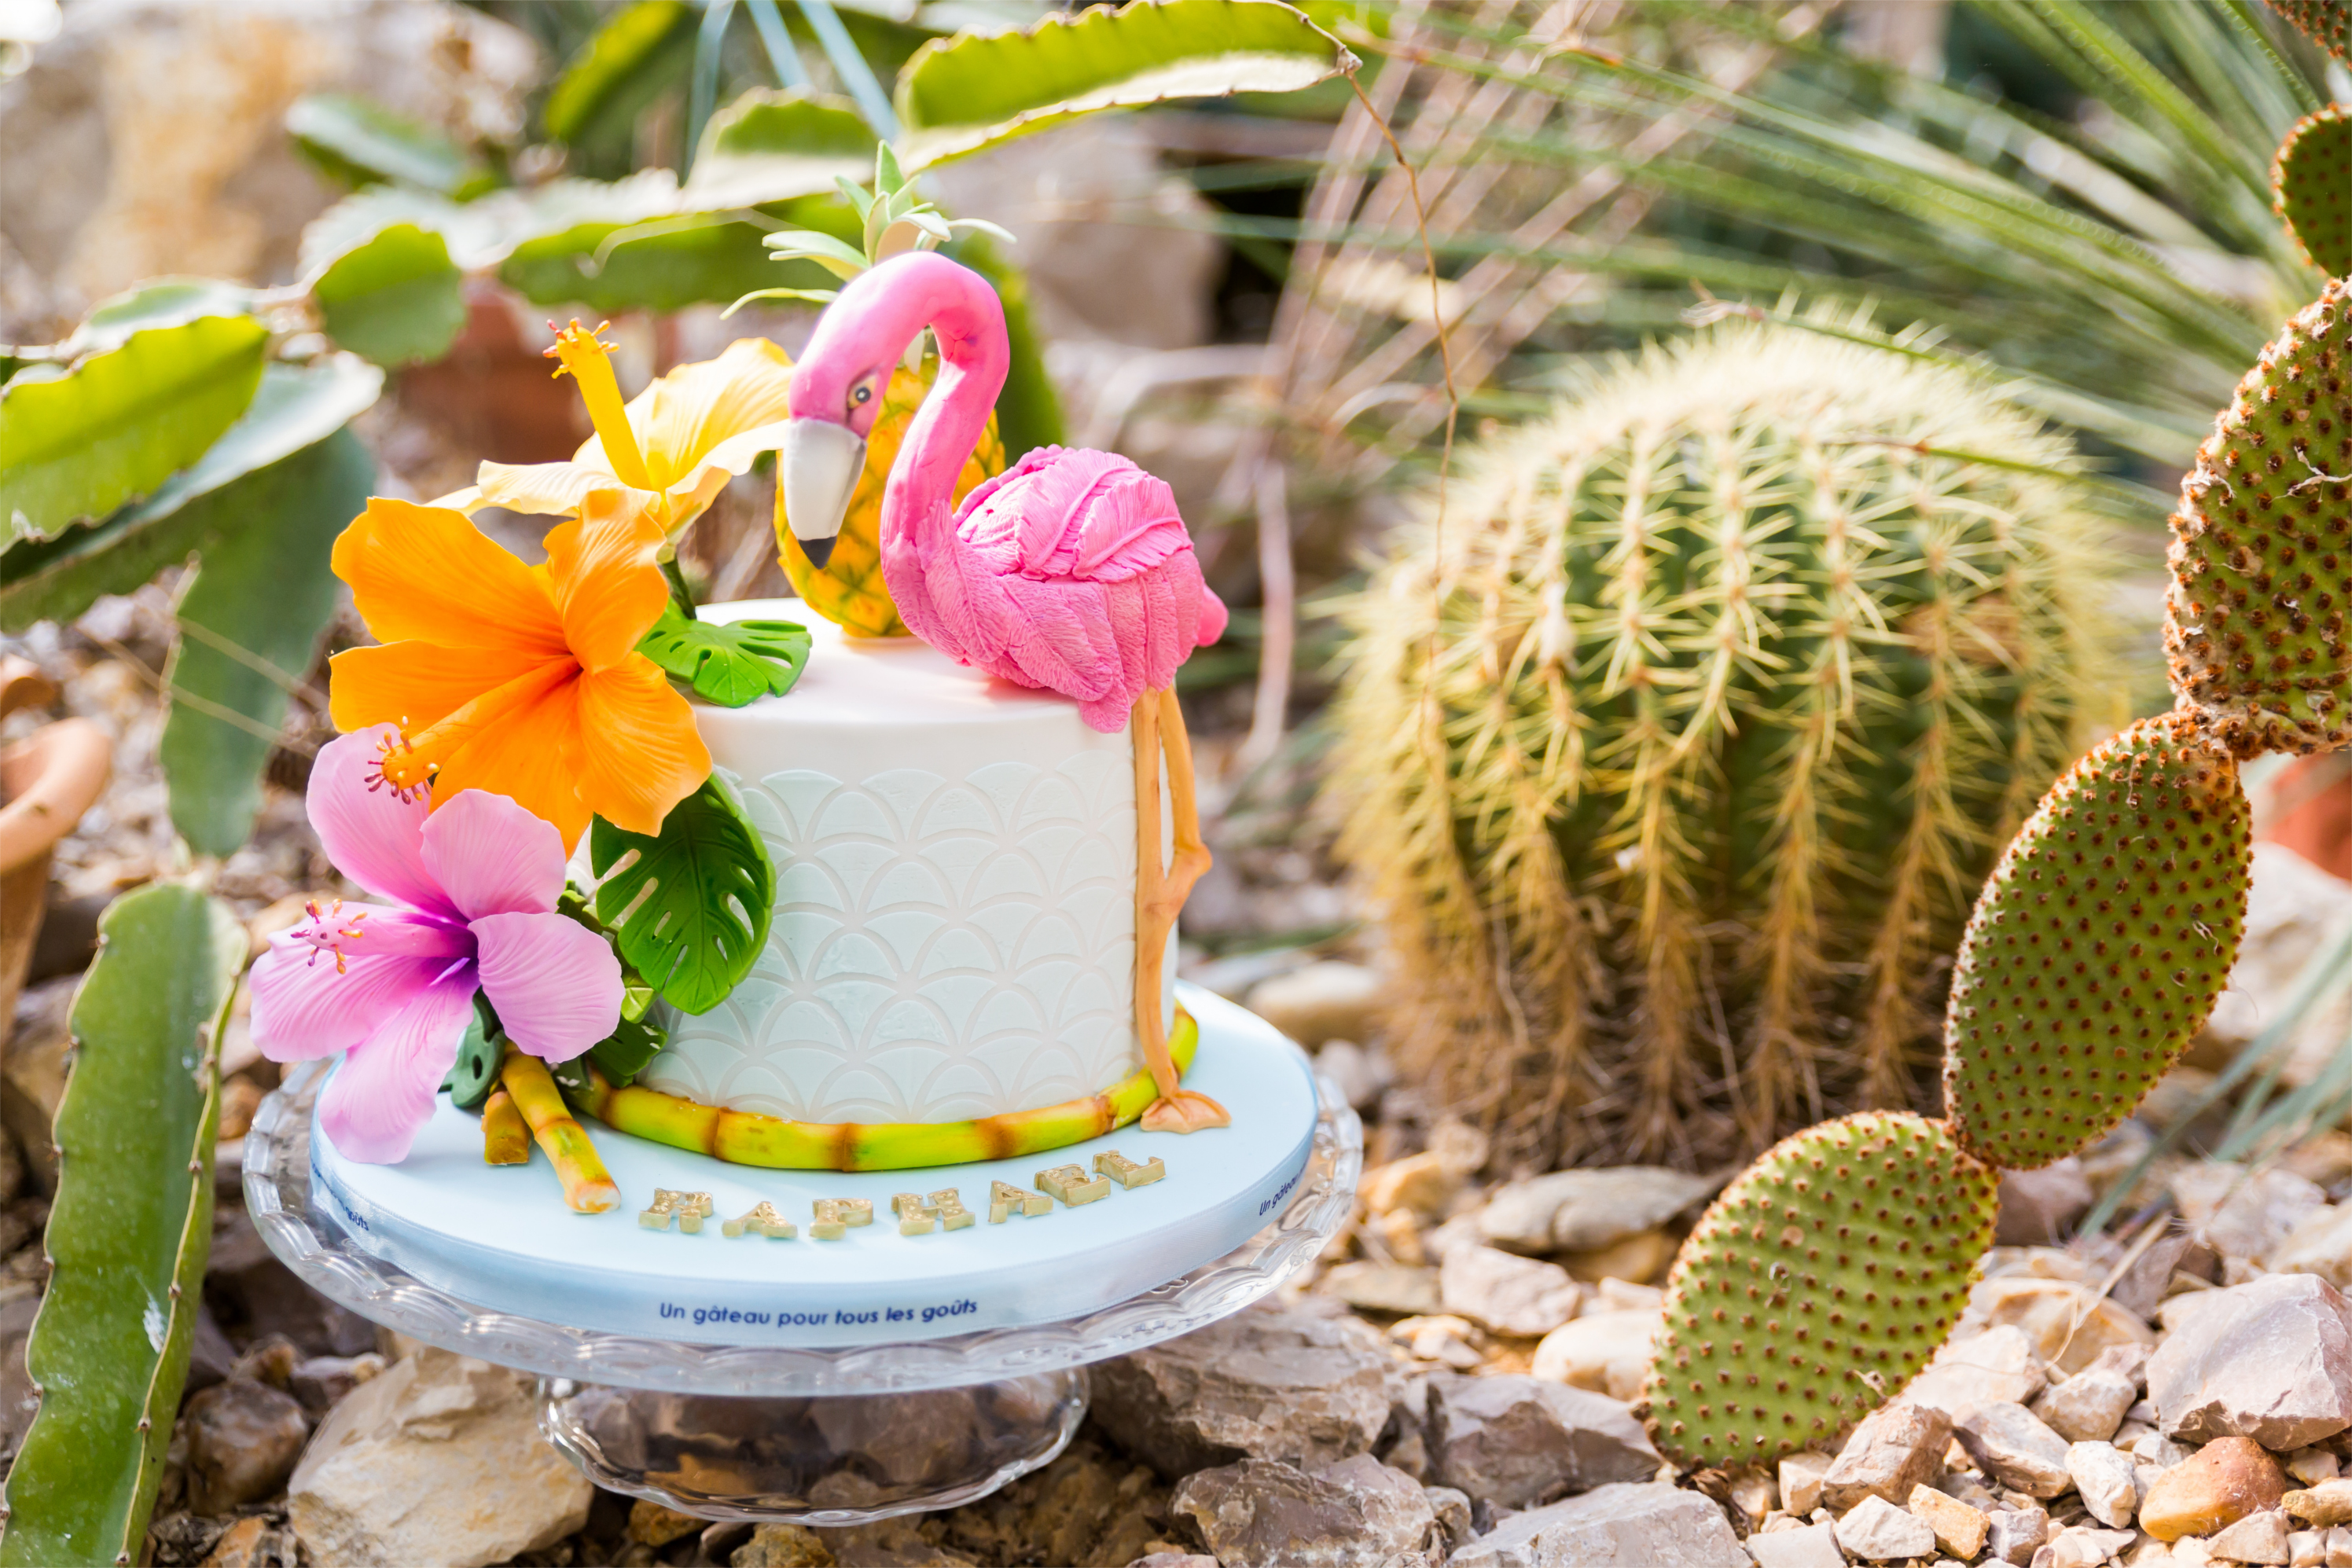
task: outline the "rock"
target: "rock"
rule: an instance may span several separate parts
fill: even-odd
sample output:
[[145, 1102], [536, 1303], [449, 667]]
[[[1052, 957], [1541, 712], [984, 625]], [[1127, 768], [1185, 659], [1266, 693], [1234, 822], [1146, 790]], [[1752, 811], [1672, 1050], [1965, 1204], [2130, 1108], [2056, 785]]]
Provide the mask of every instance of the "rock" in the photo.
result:
[[1664, 1229], [1652, 1228], [1623, 1238], [1598, 1249], [1558, 1253], [1558, 1260], [1576, 1281], [1595, 1285], [1611, 1281], [1645, 1282], [1660, 1278], [1671, 1264], [1679, 1243]]
[[1937, 1541], [1931, 1526], [1925, 1521], [1875, 1495], [1867, 1496], [1836, 1521], [1834, 1531], [1838, 1546], [1850, 1556], [1870, 1562], [1888, 1562], [1921, 1556], [1936, 1549]]
[[2008, 1246], [2057, 1245], [2095, 1199], [2092, 1186], [2078, 1159], [2069, 1156], [2035, 1170], [2001, 1172], [1995, 1244]]
[[40, 1296], [28, 1295], [0, 1304], [0, 1452], [14, 1456], [39, 1407], [40, 1396], [31, 1381], [25, 1359], [26, 1343], [40, 1305]]
[[2156, 1336], [2144, 1321], [2089, 1289], [2068, 1281], [2013, 1275], [1982, 1281], [1971, 1291], [1969, 1315], [1990, 1329], [2011, 1324], [2024, 1332], [2029, 1347], [2041, 1361], [2068, 1375], [2081, 1370], [2111, 1346], [2128, 1343], [2153, 1344]]
[[1432, 1218], [1441, 1215], [1464, 1185], [1464, 1177], [1434, 1151], [1426, 1151], [1369, 1168], [1360, 1182], [1360, 1196], [1370, 1213], [1381, 1217], [1403, 1210]]
[[2340, 1291], [2352, 1291], [2352, 1203], [2317, 1209], [2305, 1216], [2269, 1255], [2266, 1266], [2274, 1273], [2311, 1273], [2326, 1280]]
[[2105, 1441], [2074, 1441], [2067, 1450], [2066, 1469], [2087, 1510], [2103, 1524], [2116, 1528], [2129, 1528], [2137, 1500], [2137, 1469], [2131, 1458]]
[[353, 1391], [322, 1421], [288, 1485], [291, 1525], [317, 1568], [478, 1568], [551, 1545], [583, 1526], [594, 1489], [540, 1437], [529, 1384], [513, 1372], [426, 1346]]
[[1703, 1495], [1661, 1483], [1622, 1483], [1601, 1487], [1584, 1496], [1513, 1515], [1449, 1559], [1447, 1568], [1753, 1568], [1752, 1560], [1740, 1547], [1720, 1509]]
[[2200, 1162], [2184, 1166], [2170, 1178], [2169, 1186], [2189, 1229], [2224, 1257], [2252, 1260], [2268, 1257], [2305, 1219], [2326, 1206], [2326, 1192], [2315, 1184], [2275, 1166], [2250, 1173], [2245, 1166], [2221, 1162]]
[[1583, 1313], [1588, 1315], [1606, 1311], [1663, 1311], [1665, 1291], [1660, 1287], [1615, 1278], [1604, 1278], [1594, 1284], [1582, 1309]]
[[2151, 1356], [2147, 1369], [2149, 1393], [2166, 1435], [2199, 1442], [2231, 1434], [2252, 1437], [2269, 1449], [2291, 1451], [2352, 1427], [2352, 1308], [2334, 1287], [2314, 1274], [2272, 1275], [2221, 1291], [2209, 1292], [2195, 1312], [2193, 1332], [2173, 1332]]
[[2291, 1562], [2284, 1514], [2278, 1510], [2264, 1510], [2240, 1520], [2210, 1536], [2205, 1543], [2211, 1557], [2223, 1562], [2285, 1565]]
[[[822, 1539], [805, 1527], [791, 1523], [763, 1523], [756, 1526], [750, 1540], [735, 1549], [728, 1560], [731, 1568], [835, 1568], [836, 1558]], [[636, 1511], [633, 1508], [631, 1519], [631, 1538], [636, 1541]], [[699, 1528], [704, 1521], [696, 1519], [694, 1526]], [[640, 1501], [637, 1508], [649, 1506]], [[646, 1542], [651, 1546], [661, 1542]]]
[[2133, 1531], [2105, 1530], [2075, 1525], [2058, 1531], [2032, 1559], [2038, 1568], [2096, 1568], [2112, 1561], [2116, 1553], [2131, 1544], [2135, 1537]]
[[1654, 1337], [1664, 1317], [1659, 1309], [1591, 1313], [1566, 1323], [1546, 1335], [1536, 1350], [1531, 1369], [1534, 1375], [1601, 1393], [1629, 1404], [1638, 1397], [1645, 1381]]
[[2114, 1367], [2096, 1364], [2047, 1388], [2030, 1406], [2057, 1434], [2072, 1442], [2105, 1442], [2113, 1437], [2126, 1414], [2138, 1399], [2138, 1387], [2132, 1378]]
[[1842, 1516], [1872, 1495], [1895, 1505], [1906, 1502], [1914, 1488], [1930, 1480], [1941, 1470], [1944, 1453], [1952, 1437], [1952, 1427], [1942, 1412], [1901, 1398], [1864, 1416], [1822, 1479], [1819, 1504]]
[[1361, 1113], [1370, 1111], [1394, 1080], [1394, 1071], [1382, 1052], [1366, 1050], [1349, 1039], [1336, 1039], [1327, 1041], [1314, 1056], [1316, 1070], [1330, 1080], [1350, 1108]]
[[947, 1543], [985, 1563], [1008, 1563], [1028, 1559], [1048, 1563], [1117, 1563], [1144, 1555], [1154, 1549], [1153, 1520], [1166, 1518], [1167, 1493], [1150, 1468], [1115, 1455], [1089, 1435], [1083, 1435], [1052, 1462], [979, 1500], [941, 1515]]
[[2325, 1448], [2312, 1447], [2290, 1452], [2283, 1461], [2283, 1467], [2290, 1478], [2310, 1487], [2316, 1487], [2326, 1481], [2337, 1479], [2341, 1472], [2342, 1463], [2334, 1453]]
[[2288, 1536], [2290, 1561], [2296, 1568], [2324, 1568], [2326, 1558], [2326, 1532], [2318, 1531], [2291, 1531]]
[[299, 1550], [293, 1539], [265, 1516], [251, 1515], [239, 1519], [221, 1533], [201, 1563], [200, 1568], [294, 1568]]
[[2235, 1436], [2218, 1438], [2157, 1476], [2139, 1501], [2139, 1527], [2156, 1539], [2169, 1542], [2189, 1535], [2206, 1535], [2254, 1512], [2279, 1507], [2286, 1490], [2283, 1477], [2271, 1456], [2251, 1438]]
[[1835, 1461], [1834, 1457], [1808, 1449], [1781, 1458], [1777, 1469], [1777, 1482], [1783, 1508], [1790, 1513], [1801, 1518], [1810, 1515], [1820, 1504], [1824, 1478]]
[[698, 1534], [709, 1521], [666, 1507], [650, 1500], [639, 1499], [632, 1503], [625, 1529], [628, 1541], [658, 1549], [688, 1534]]
[[[2254, 845], [2245, 930], [2231, 977], [2193, 1048], [2209, 1065], [2219, 1065], [2277, 1020], [2278, 1002], [2290, 996], [2309, 967], [2352, 923], [2352, 885], [2281, 843], [2265, 841]], [[2352, 1022], [2352, 1004], [2340, 996], [2327, 1005], [2312, 1007], [2290, 1029], [2283, 1079], [2293, 1085], [2307, 1082], [2346, 1038]]]
[[1336, 1265], [1325, 1273], [1317, 1289], [1360, 1310], [1404, 1315], [1428, 1314], [1441, 1311], [1442, 1300], [1437, 1271], [1428, 1268], [1359, 1260]]
[[1458, 1247], [1444, 1255], [1439, 1272], [1444, 1310], [1481, 1322], [1496, 1333], [1525, 1337], [1547, 1335], [1575, 1317], [1583, 1290], [1561, 1267], [1487, 1246]]
[[205, 1280], [205, 1298], [220, 1324], [237, 1343], [246, 1344], [275, 1333], [285, 1335], [305, 1355], [356, 1356], [376, 1350], [374, 1325], [312, 1291], [268, 1250], [243, 1210], [237, 1210], [215, 1229]]
[[1472, 1500], [1456, 1488], [1424, 1486], [1423, 1493], [1445, 1538], [1449, 1552], [1467, 1543], [1475, 1534]]
[[1192, 1553], [1179, 1552], [1155, 1552], [1138, 1558], [1127, 1564], [1127, 1568], [1218, 1568], [1217, 1560], [1213, 1556], [1203, 1553]]
[[2041, 1500], [2054, 1499], [2072, 1484], [2067, 1467], [2068, 1443], [2025, 1407], [2011, 1402], [1997, 1402], [1978, 1407], [1955, 1426], [1955, 1437], [1977, 1465], [1997, 1482]]
[[1473, 1371], [1484, 1364], [1484, 1357], [1479, 1349], [1480, 1331], [1466, 1319], [1443, 1314], [1406, 1317], [1391, 1326], [1390, 1337], [1416, 1360], [1436, 1362], [1459, 1371]]
[[288, 1394], [247, 1376], [234, 1376], [189, 1397], [180, 1418], [186, 1440], [190, 1510], [199, 1515], [219, 1516], [273, 1494], [293, 1470], [310, 1434], [310, 1423], [300, 1404]]
[[2338, 1526], [2328, 1530], [2326, 1543], [2326, 1568], [2352, 1568], [2352, 1527]]
[[1630, 1166], [1563, 1171], [1497, 1187], [1476, 1217], [1481, 1233], [1492, 1244], [1521, 1252], [1591, 1252], [1662, 1225], [1708, 1197], [1722, 1184], [1719, 1178], [1689, 1175], [1661, 1167]]
[[1431, 1377], [1428, 1429], [1433, 1479], [1496, 1507], [1524, 1508], [1609, 1483], [1645, 1479], [1655, 1474], [1661, 1459], [1640, 1424], [1623, 1405], [1593, 1393], [1517, 1375], [1467, 1377], [1447, 1372]]
[[1260, 1304], [1195, 1333], [1094, 1367], [1092, 1419], [1113, 1440], [1172, 1481], [1201, 1469], [1252, 1458], [1324, 1463], [1370, 1450], [1387, 1421], [1392, 1398], [1402, 1388], [1402, 1373], [1375, 1330], [1361, 1322]]
[[2050, 1536], [2050, 1518], [2046, 1511], [2038, 1508], [1993, 1510], [1987, 1514], [1988, 1529], [1985, 1551], [1989, 1560], [2026, 1567]]
[[2285, 1492], [2282, 1505], [2293, 1516], [2313, 1526], [2352, 1525], [2352, 1479], [2340, 1479], [2322, 1482], [2307, 1489]]
[[1906, 1501], [1907, 1510], [1929, 1527], [1937, 1546], [1947, 1553], [1964, 1560], [1972, 1560], [1982, 1548], [1990, 1525], [1984, 1512], [1925, 1484], [1914, 1487]]
[[1745, 1543], [1758, 1568], [1843, 1568], [1846, 1559], [1839, 1548], [1834, 1524], [1823, 1523], [1748, 1535]]
[[1903, 1397], [1913, 1404], [1937, 1409], [1954, 1420], [1983, 1404], [1999, 1402], [2027, 1403], [2043, 1387], [2045, 1377], [2041, 1362], [2023, 1330], [2011, 1323], [1946, 1343], [1923, 1372], [1903, 1391]]
[[294, 1364], [289, 1371], [286, 1387], [314, 1416], [321, 1415], [360, 1385], [381, 1374], [387, 1364], [381, 1354], [373, 1353], [354, 1357], [319, 1356], [308, 1358]]
[[1190, 1521], [1218, 1563], [1231, 1568], [1381, 1568], [1426, 1546], [1435, 1528], [1435, 1514], [1418, 1482], [1363, 1453], [1310, 1470], [1277, 1460], [1250, 1459], [1198, 1472], [1177, 1487], [1171, 1504], [1173, 1513]]
[[1247, 1008], [1286, 1035], [1309, 1050], [1336, 1040], [1360, 1040], [1372, 1038], [1386, 983], [1375, 970], [1358, 965], [1327, 959], [1261, 981], [1248, 992]]

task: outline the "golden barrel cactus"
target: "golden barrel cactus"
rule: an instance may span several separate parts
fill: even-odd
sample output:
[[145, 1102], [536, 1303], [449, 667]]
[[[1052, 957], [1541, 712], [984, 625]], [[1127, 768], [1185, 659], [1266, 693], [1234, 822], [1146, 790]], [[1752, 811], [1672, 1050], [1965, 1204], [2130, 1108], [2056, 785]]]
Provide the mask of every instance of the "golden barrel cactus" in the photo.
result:
[[1418, 523], [1346, 612], [1351, 633], [1332, 785], [1347, 815], [1340, 849], [1382, 915], [1402, 977], [1392, 1023], [1402, 1062], [1442, 1103], [1485, 1118], [1507, 1163], [1635, 1157], [1706, 1164], [1752, 1151], [1828, 1113], [1927, 1099], [1938, 998], [1970, 899], [2042, 789], [2120, 711], [2104, 612], [2113, 559], [2073, 449], [1972, 371], [1833, 330], [1743, 319], [1587, 369], [1551, 413], [1468, 454], [1442, 515]]

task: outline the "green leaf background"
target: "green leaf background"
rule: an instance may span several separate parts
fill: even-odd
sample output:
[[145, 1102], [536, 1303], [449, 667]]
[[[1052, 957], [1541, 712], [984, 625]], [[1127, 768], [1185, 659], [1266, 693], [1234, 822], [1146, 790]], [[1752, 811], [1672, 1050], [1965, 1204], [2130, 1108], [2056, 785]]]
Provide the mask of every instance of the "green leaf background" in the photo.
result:
[[454, 264], [444, 235], [412, 224], [396, 224], [379, 230], [363, 244], [340, 256], [317, 277], [310, 287], [327, 335], [340, 346], [383, 366], [394, 367], [436, 360], [446, 353], [467, 320], [461, 270]]

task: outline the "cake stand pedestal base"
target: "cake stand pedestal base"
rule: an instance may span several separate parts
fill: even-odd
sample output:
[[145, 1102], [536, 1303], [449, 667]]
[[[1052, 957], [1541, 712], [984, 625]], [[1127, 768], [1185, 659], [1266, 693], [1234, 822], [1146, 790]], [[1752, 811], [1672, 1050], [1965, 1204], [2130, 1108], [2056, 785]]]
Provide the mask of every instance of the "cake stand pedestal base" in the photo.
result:
[[845, 1527], [907, 1513], [950, 1508], [979, 1499], [1057, 1457], [1072, 1439], [1088, 1405], [1086, 1370], [1069, 1368], [963, 1387], [831, 1397], [740, 1397], [625, 1389], [545, 1377], [539, 1384], [540, 1427], [550, 1441], [598, 1486], [704, 1518]]

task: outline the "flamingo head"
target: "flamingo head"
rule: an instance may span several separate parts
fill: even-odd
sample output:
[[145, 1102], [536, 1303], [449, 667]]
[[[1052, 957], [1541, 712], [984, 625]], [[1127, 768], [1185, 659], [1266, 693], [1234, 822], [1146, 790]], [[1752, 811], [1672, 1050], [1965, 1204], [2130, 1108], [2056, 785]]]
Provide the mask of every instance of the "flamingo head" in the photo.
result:
[[778, 462], [787, 518], [805, 554], [821, 569], [828, 559], [865, 465], [866, 438], [879, 412], [891, 372], [925, 321], [920, 289], [908, 289], [905, 269], [887, 261], [850, 281], [824, 312], [806, 349], [793, 368], [787, 394], [789, 416]]

